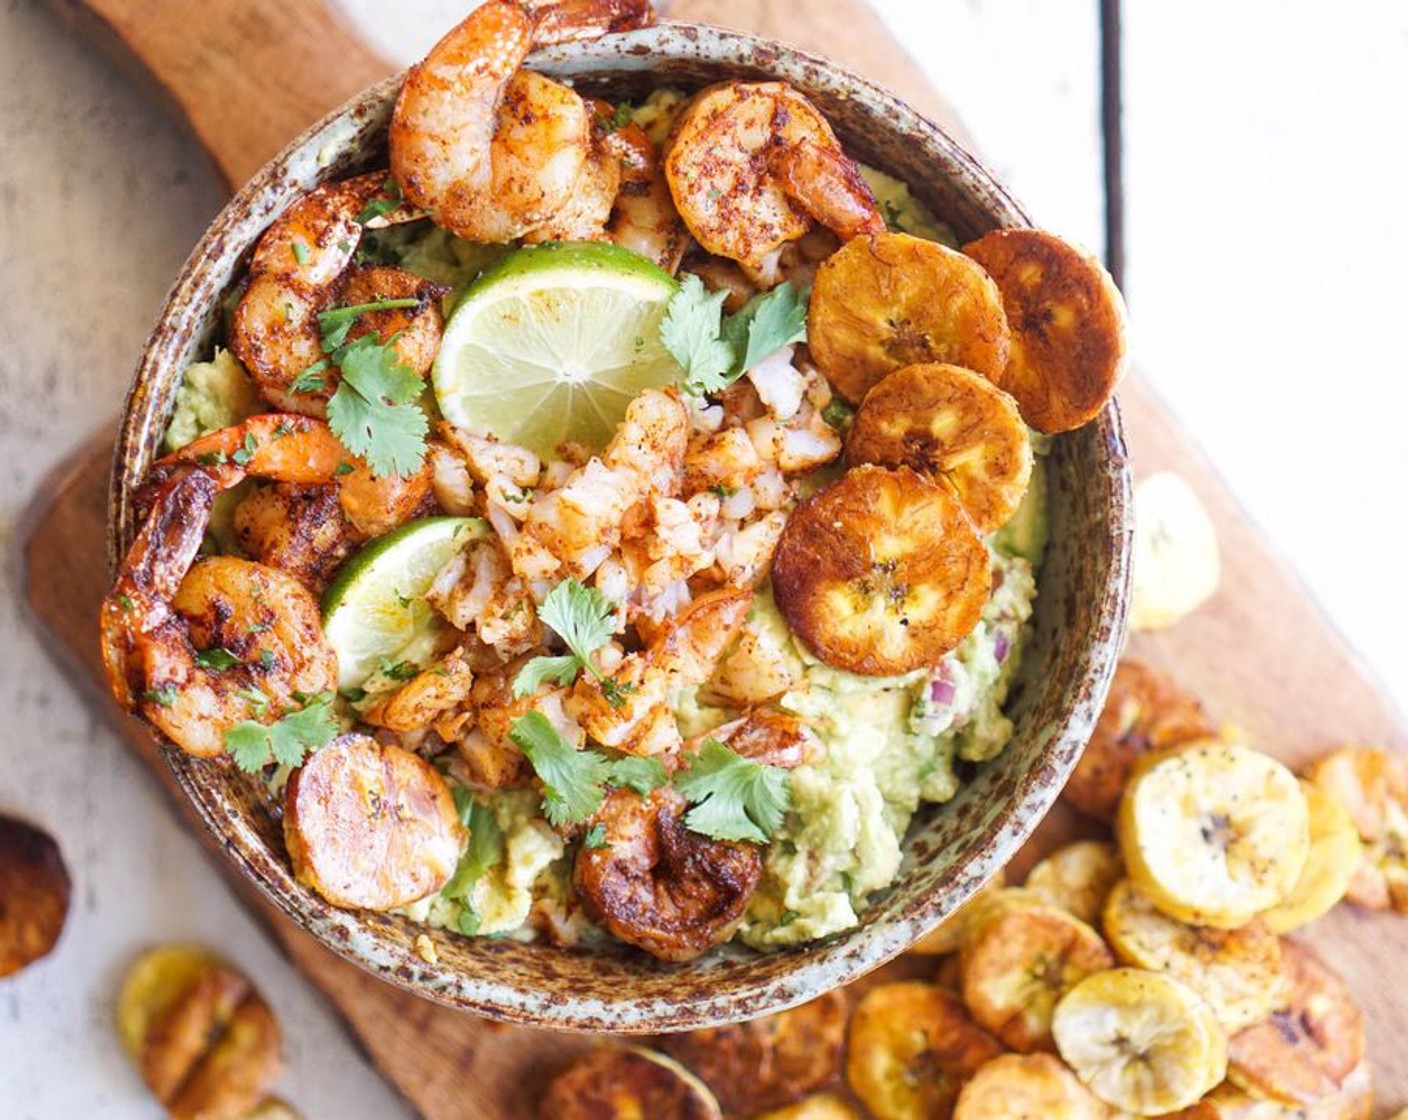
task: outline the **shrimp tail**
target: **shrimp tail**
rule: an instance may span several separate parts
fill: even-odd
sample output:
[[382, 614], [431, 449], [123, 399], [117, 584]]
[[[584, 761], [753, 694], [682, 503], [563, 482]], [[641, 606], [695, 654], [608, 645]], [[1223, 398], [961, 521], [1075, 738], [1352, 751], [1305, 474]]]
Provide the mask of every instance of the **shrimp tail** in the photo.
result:
[[603, 35], [634, 30], [653, 25], [655, 21], [655, 12], [649, 0], [547, 0], [539, 3], [526, 2], [524, 6], [535, 20], [534, 47], [540, 47], [597, 38]]
[[811, 141], [804, 141], [798, 145], [776, 148], [771, 162], [781, 177], [785, 192], [810, 214], [844, 241], [863, 235], [884, 233], [887, 228], [871, 189], [862, 177], [855, 163], [835, 149], [821, 146]]
[[125, 709], [132, 710], [136, 704], [132, 683], [136, 669], [133, 656], [142, 637], [159, 629], [171, 616], [170, 602], [195, 559], [202, 543], [218, 484], [202, 470], [191, 468], [168, 475], [152, 498], [151, 510], [127, 553], [113, 587], [100, 608], [100, 630], [103, 661], [114, 695]]

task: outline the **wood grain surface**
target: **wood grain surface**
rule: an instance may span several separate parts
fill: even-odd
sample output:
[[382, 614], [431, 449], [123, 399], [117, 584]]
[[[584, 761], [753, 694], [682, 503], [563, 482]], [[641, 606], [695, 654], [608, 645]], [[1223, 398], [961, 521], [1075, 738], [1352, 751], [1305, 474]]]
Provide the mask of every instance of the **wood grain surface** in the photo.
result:
[[[1141, 473], [1172, 467], [1185, 475], [1211, 511], [1224, 550], [1225, 572], [1221, 590], [1210, 604], [1171, 632], [1134, 641], [1134, 652], [1175, 672], [1203, 696], [1215, 717], [1240, 724], [1258, 745], [1295, 766], [1338, 742], [1357, 741], [1408, 748], [1408, 731], [1298, 581], [1269, 549], [1211, 469], [1136, 376], [1121, 392], [1132, 448]], [[387, 67], [333, 24], [304, 17], [322, 5], [285, 6], [270, 0], [222, 0], [197, 6], [172, 0], [64, 0], [61, 6], [85, 16], [154, 70], [159, 85], [193, 125], [227, 177], [236, 182], [295, 131]], [[340, 960], [269, 907], [242, 879], [237, 882], [296, 965], [329, 997], [376, 1066], [431, 1120], [503, 1120], [529, 1115], [544, 1073], [593, 1040], [493, 1025], [409, 997]], [[170, 789], [174, 787], [151, 738], [140, 725], [117, 712], [100, 683], [94, 620], [102, 592], [108, 435], [81, 450], [45, 484], [19, 534], [22, 592], [50, 645], [91, 687], [91, 696]], [[668, 14], [778, 36], [880, 79], [941, 123], [956, 125], [944, 103], [863, 2], [853, 0], [678, 0]], [[1383, 979], [1401, 975], [1408, 957], [1408, 921], [1341, 908], [1308, 931], [1308, 938], [1347, 979], [1368, 1015], [1371, 1055], [1383, 1112], [1408, 1104], [1408, 1067], [1399, 1060], [1397, 1040], [1408, 1035], [1408, 995]], [[1045, 848], [1083, 827], [1058, 808], [1017, 861], [1016, 875]], [[212, 64], [262, 76], [237, 103], [199, 77]], [[183, 22], [224, 9], [221, 33], [191, 38]], [[269, 94], [278, 102], [242, 124], [229, 119], [251, 112]], [[288, 89], [276, 78], [296, 63], [299, 72]], [[324, 53], [311, 45], [320, 41], [352, 46]], [[212, 852], [220, 843], [200, 829]]]

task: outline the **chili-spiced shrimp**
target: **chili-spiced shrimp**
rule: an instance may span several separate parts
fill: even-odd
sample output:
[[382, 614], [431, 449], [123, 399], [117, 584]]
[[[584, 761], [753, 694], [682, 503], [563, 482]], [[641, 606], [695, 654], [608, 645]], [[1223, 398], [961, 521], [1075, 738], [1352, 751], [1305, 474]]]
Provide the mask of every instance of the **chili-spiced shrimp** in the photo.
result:
[[295, 203], [268, 228], [257, 245], [250, 264], [248, 285], [233, 314], [229, 339], [230, 349], [250, 372], [261, 395], [274, 407], [321, 417], [337, 383], [336, 368], [309, 373], [326, 360], [317, 314], [336, 306], [357, 306], [385, 301], [414, 301], [407, 306], [368, 312], [359, 317], [347, 336], [350, 341], [370, 332], [391, 343], [402, 362], [423, 376], [435, 358], [443, 326], [441, 299], [445, 289], [410, 273], [393, 267], [362, 268], [353, 264], [364, 228], [414, 219], [418, 213], [387, 198], [388, 212], [367, 219], [367, 206], [387, 194], [387, 174], [375, 173], [321, 185]]
[[600, 158], [593, 141], [593, 112], [580, 95], [566, 86], [520, 67], [532, 49], [650, 24], [654, 17], [648, 0], [578, 0], [538, 9], [508, 0], [488, 0], [442, 38], [409, 73], [395, 105], [389, 136], [391, 170], [408, 200], [429, 212], [437, 223], [473, 241], [504, 243], [534, 232], [570, 206], [593, 160]]
[[[106, 671], [115, 697], [125, 709], [139, 713], [186, 752], [206, 758], [223, 752], [225, 732], [244, 720], [269, 723], [302, 706], [300, 697], [333, 689], [337, 679], [337, 658], [324, 639], [318, 602], [298, 580], [265, 565], [230, 557], [196, 558], [219, 483], [201, 467], [187, 466], [167, 473], [150, 498], [150, 512], [121, 565], [113, 587], [101, 606], [101, 644]], [[201, 655], [222, 650], [218, 659]]]
[[574, 865], [574, 886], [591, 914], [616, 937], [665, 961], [688, 961], [729, 938], [741, 920], [760, 879], [763, 865], [761, 849], [750, 843], [717, 841], [690, 830], [683, 824], [687, 806], [682, 796], [670, 788], [660, 788], [646, 798], [626, 789], [610, 794], [592, 822], [604, 828], [605, 845], [595, 848], [580, 846]]
[[355, 545], [382, 535], [429, 508], [432, 477], [431, 458], [415, 474], [376, 476], [362, 460], [351, 455], [324, 422], [297, 414], [261, 414], [235, 425], [201, 437], [154, 465], [155, 478], [182, 465], [197, 465], [227, 490], [247, 477], [269, 480], [273, 485], [254, 491], [235, 508], [235, 533], [245, 554], [292, 574], [317, 591]]
[[535, 497], [528, 508], [522, 529], [510, 545], [509, 553], [514, 572], [527, 581], [556, 580], [568, 575], [581, 579], [591, 575], [620, 543], [623, 523], [631, 509], [657, 495], [672, 495], [679, 489], [689, 434], [689, 416], [678, 394], [672, 390], [647, 390], [630, 402], [624, 420], [600, 457], [594, 457], [571, 473], [560, 488]]
[[846, 241], [861, 234], [884, 232], [886, 227], [874, 198], [855, 165], [844, 153], [829, 123], [809, 100], [784, 82], [726, 82], [704, 90], [692, 100], [675, 125], [665, 153], [665, 171], [676, 206], [693, 236], [707, 252], [737, 261], [753, 282], [770, 288], [782, 279], [779, 264], [780, 250], [807, 234], [816, 220]]
[[689, 242], [688, 232], [674, 202], [657, 149], [640, 125], [630, 121], [611, 132], [607, 141], [620, 163], [620, 182], [605, 234], [610, 240], [653, 261], [672, 274], [677, 271]]
[[611, 668], [604, 682], [587, 673], [579, 677], [566, 702], [566, 710], [596, 742], [635, 755], [670, 756], [683, 744], [672, 703], [681, 691], [709, 680], [722, 656], [739, 633], [755, 598], [751, 590], [726, 588], [704, 594], [687, 605], [641, 652], [629, 654]]

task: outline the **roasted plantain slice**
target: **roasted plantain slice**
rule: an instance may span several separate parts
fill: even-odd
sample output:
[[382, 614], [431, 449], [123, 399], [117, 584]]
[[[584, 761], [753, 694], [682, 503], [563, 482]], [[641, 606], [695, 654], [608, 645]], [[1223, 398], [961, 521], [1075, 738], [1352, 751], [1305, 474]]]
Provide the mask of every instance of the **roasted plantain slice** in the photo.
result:
[[139, 1059], [153, 1022], [165, 1014], [180, 998], [193, 989], [207, 970], [221, 963], [207, 950], [195, 945], [173, 944], [156, 947], [141, 955], [128, 970], [118, 997], [116, 1022], [119, 1039], [131, 1058]]
[[[151, 1023], [141, 1046], [139, 1063], [143, 1079], [160, 1102], [170, 1105], [203, 1061], [213, 1042], [227, 1032], [236, 1011], [251, 991], [248, 980], [219, 964], [211, 964], [201, 970], [192, 986], [184, 990]], [[260, 1097], [254, 1096], [249, 1103], [254, 1104]]]
[[1110, 891], [1124, 876], [1124, 866], [1118, 850], [1113, 844], [1092, 840], [1071, 842], [1055, 850], [1030, 870], [1025, 881], [1025, 888], [1052, 905], [1063, 908], [1084, 922], [1093, 925], [1098, 923]]
[[801, 503], [789, 518], [774, 557], [772, 569], [774, 596], [784, 618], [817, 657], [831, 666], [863, 675], [892, 675], [935, 664], [976, 627], [991, 591], [991, 570], [987, 551], [956, 498], [908, 469], [860, 466]]
[[994, 531], [1013, 518], [1027, 490], [1033, 465], [1030, 436], [1013, 399], [984, 377], [960, 366], [925, 363], [905, 367], [886, 376], [867, 393], [848, 432], [845, 455], [850, 464], [870, 463], [885, 466], [906, 466], [951, 487], [981, 535]]
[[949, 1116], [963, 1082], [983, 1064], [1003, 1052], [999, 1042], [974, 1023], [956, 996], [924, 982], [908, 981], [876, 986], [861, 1000], [852, 1018], [846, 1066], [847, 1084], [877, 1120], [941, 1120]]
[[1229, 1041], [1229, 1080], [1255, 1095], [1305, 1107], [1338, 1094], [1365, 1056], [1365, 1019], [1341, 980], [1306, 947], [1289, 939], [1281, 943], [1283, 960], [1290, 980], [1288, 999], [1267, 1018], [1234, 1034]]
[[1078, 428], [1095, 418], [1114, 393], [1127, 367], [1126, 318], [1123, 300], [1112, 278], [1095, 258], [1050, 233], [1030, 229], [996, 230], [963, 247], [963, 252], [978, 262], [997, 284], [1011, 332], [1010, 359], [995, 381], [1016, 399], [1029, 426], [1051, 435]]
[[1229, 1081], [1215, 1088], [1195, 1109], [1166, 1120], [1369, 1120], [1373, 1106], [1372, 1080], [1367, 1062], [1362, 1062], [1348, 1078], [1340, 1091], [1306, 1106], [1298, 1106], [1249, 1094]]
[[118, 999], [117, 1028], [124, 1047], [134, 1057], [148, 1087], [176, 1120], [241, 1120], [264, 1099], [281, 1069], [281, 1034], [270, 1009], [246, 979], [200, 947], [185, 945], [161, 946], [142, 955], [129, 970]]
[[316, 752], [291, 778], [285, 790], [284, 837], [295, 875], [336, 907], [384, 910], [407, 905], [439, 890], [454, 871], [467, 839], [445, 780], [427, 761], [397, 746], [382, 744], [365, 735], [348, 733]]
[[1225, 1029], [1232, 1033], [1264, 1018], [1286, 999], [1290, 980], [1283, 966], [1279, 939], [1256, 920], [1237, 930], [1224, 930], [1187, 925], [1160, 912], [1128, 879], [1114, 887], [1104, 910], [1104, 930], [1111, 946], [1122, 962], [1167, 973], [1187, 984], [1208, 1002]]
[[1109, 1113], [1105, 1105], [1089, 1091], [1066, 1065], [1050, 1054], [1010, 1054], [997, 1057], [980, 1067], [959, 1093], [952, 1120], [1107, 1120]]
[[1054, 906], [1010, 906], [990, 915], [973, 931], [961, 954], [962, 998], [976, 1021], [1009, 1047], [1022, 1052], [1053, 1049], [1051, 1018], [1055, 1005], [1066, 990], [1088, 975], [1114, 967], [1114, 959], [1098, 933], [1080, 919]]
[[1408, 759], [1402, 754], [1364, 746], [1347, 746], [1336, 750], [1315, 762], [1307, 771], [1307, 779], [1339, 801], [1349, 811], [1364, 846], [1363, 859], [1351, 881], [1346, 897], [1356, 904], [1375, 909], [1391, 909], [1408, 914]]
[[1363, 848], [1353, 819], [1346, 808], [1334, 797], [1311, 782], [1303, 779], [1300, 784], [1306, 799], [1309, 817], [1309, 847], [1305, 865], [1292, 891], [1284, 900], [1261, 915], [1261, 919], [1272, 932], [1282, 934], [1294, 931], [1324, 915], [1345, 896], [1359, 870], [1364, 857]]
[[854, 405], [889, 372], [918, 363], [949, 363], [970, 369], [998, 383], [1009, 358], [1009, 330], [998, 287], [984, 270], [967, 257], [935, 243], [898, 232], [852, 239], [818, 268], [810, 303], [808, 334], [810, 354], [838, 392]]
[[1168, 975], [1125, 967], [1089, 976], [1065, 994], [1055, 1011], [1052, 1031], [1061, 1057], [1098, 1098], [1114, 1108], [1144, 1116], [1154, 1116], [1189, 1107], [1226, 1077], [1227, 1038], [1211, 1009], [1191, 988]]
[[682, 1066], [662, 1054], [641, 1048], [604, 1046], [588, 1052], [552, 1079], [539, 1104], [538, 1114], [544, 1120], [721, 1120], [721, 1109], [709, 1089]]
[[211, 1046], [167, 1107], [173, 1120], [239, 1120], [264, 1098], [282, 1066], [280, 1032], [272, 1012], [256, 992], [250, 992], [234, 1011], [223, 1035]]
[[46, 832], [9, 816], [0, 816], [0, 978], [10, 975], [48, 954], [56, 945], [65, 924], [71, 895], [71, 881], [56, 841]]
[[759, 1115], [752, 1120], [862, 1120], [861, 1115], [841, 1098], [830, 1092], [809, 1097], [794, 1104]]
[[847, 998], [838, 990], [791, 1010], [742, 1023], [665, 1037], [662, 1047], [708, 1084], [726, 1113], [747, 1114], [784, 1105], [826, 1085], [839, 1075], [848, 1011]]
[[1292, 890], [1304, 867], [1309, 844], [1308, 807], [1293, 773], [1273, 758], [1236, 743], [1203, 743], [1171, 754], [1147, 756], [1135, 769], [1120, 806], [1116, 829], [1130, 876], [1161, 911], [1192, 924], [1235, 929], [1281, 901]]
[[1139, 632], [1169, 629], [1214, 596], [1221, 579], [1221, 558], [1215, 526], [1197, 494], [1182, 477], [1172, 472], [1159, 472], [1139, 481], [1134, 490], [1135, 519], [1130, 616], [1130, 628]]
[[271, 1097], [263, 1101], [252, 1111], [241, 1120], [303, 1120], [302, 1116], [291, 1106], [281, 1099]]
[[941, 955], [955, 952], [961, 948], [967, 923], [981, 907], [984, 902], [1005, 887], [1005, 874], [1000, 868], [992, 877], [982, 884], [970, 898], [911, 948], [911, 952], [926, 955]]
[[1113, 820], [1133, 767], [1144, 755], [1183, 745], [1214, 735], [1215, 730], [1200, 701], [1165, 674], [1137, 660], [1125, 659], [1119, 663], [1103, 710], [1087, 746], [1062, 793], [1062, 798], [1082, 813], [1103, 821]]

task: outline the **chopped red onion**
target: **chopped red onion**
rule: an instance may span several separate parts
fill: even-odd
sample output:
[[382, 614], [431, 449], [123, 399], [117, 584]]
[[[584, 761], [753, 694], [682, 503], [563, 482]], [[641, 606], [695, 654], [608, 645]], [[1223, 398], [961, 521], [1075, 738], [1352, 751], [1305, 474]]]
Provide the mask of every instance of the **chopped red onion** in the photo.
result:
[[951, 703], [956, 695], [956, 689], [953, 683], [945, 679], [932, 679], [929, 686], [930, 696], [930, 701], [935, 704], [946, 705]]
[[1005, 633], [999, 631], [996, 636], [994, 647], [995, 658], [999, 664], [1004, 662], [1010, 650], [1010, 643]]

